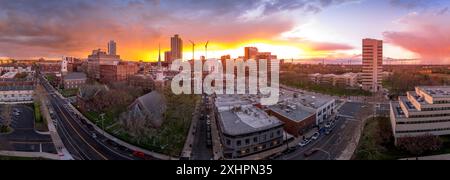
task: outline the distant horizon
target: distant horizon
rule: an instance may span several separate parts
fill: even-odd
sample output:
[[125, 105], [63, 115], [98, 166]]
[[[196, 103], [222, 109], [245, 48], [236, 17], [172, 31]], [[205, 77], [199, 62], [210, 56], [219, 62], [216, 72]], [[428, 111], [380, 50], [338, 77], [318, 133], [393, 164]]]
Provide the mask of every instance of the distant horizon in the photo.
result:
[[106, 0], [25, 1], [1, 1], [0, 13], [0, 57], [11, 57], [17, 59], [37, 57], [57, 58], [61, 56], [86, 57], [95, 48], [106, 49], [110, 40], [117, 42], [117, 51], [123, 59], [154, 61], [158, 56], [158, 44], [162, 47], [162, 52], [170, 50], [170, 37], [178, 33], [183, 41], [183, 59], [190, 59], [192, 55], [191, 39], [196, 45], [195, 59], [206, 54], [205, 43], [209, 40], [208, 51], [209, 57], [218, 57], [229, 54], [236, 57], [243, 54], [243, 47], [254, 46], [264, 52], [271, 52], [281, 59], [318, 58], [336, 59], [351, 58], [361, 54], [361, 41], [365, 38], [384, 40], [384, 56], [399, 59], [421, 59], [420, 63], [431, 64], [439, 63], [450, 64], [450, 27], [448, 21], [450, 17], [450, 1], [442, 0], [413, 1], [393, 0], [297, 1], [293, 0], [279, 1], [210, 1], [204, 0], [182, 1]]
[[[329, 60], [325, 60], [325, 64], [330, 65], [362, 65], [362, 61], [360, 58], [359, 60], [355, 59], [351, 59], [351, 63], [348, 63], [349, 59], [327, 59]], [[318, 65], [323, 63], [323, 60], [319, 58], [316, 58], [312, 59], [293, 59], [293, 63], [291, 59], [278, 59], [280, 60], [284, 60], [285, 63], [304, 64]], [[432, 64], [428, 63], [406, 63], [401, 61], [397, 62], [388, 62], [384, 61], [382, 65], [427, 65], [434, 66], [432, 65], [441, 66], [450, 66], [450, 63], [445, 64], [435, 63]], [[37, 61], [42, 58], [20, 59], [13, 59], [15, 58], [7, 59], [1, 59], [0, 57], [0, 61], [5, 60], [29, 61]], [[121, 59], [122, 61], [129, 62], [139, 62], [141, 61], [145, 63], [156, 63], [159, 61], [151, 61], [133, 60]], [[45, 61], [61, 61], [61, 59], [53, 58], [50, 59], [44, 58]], [[84, 58], [75, 57], [73, 57], [84, 61], [88, 58]], [[220, 58], [208, 58], [211, 59], [218, 59], [220, 62]], [[190, 61], [190, 59], [186, 59], [182, 61]], [[233, 59], [239, 59], [237, 58], [230, 58]], [[195, 60], [199, 60], [201, 59], [197, 59]]]

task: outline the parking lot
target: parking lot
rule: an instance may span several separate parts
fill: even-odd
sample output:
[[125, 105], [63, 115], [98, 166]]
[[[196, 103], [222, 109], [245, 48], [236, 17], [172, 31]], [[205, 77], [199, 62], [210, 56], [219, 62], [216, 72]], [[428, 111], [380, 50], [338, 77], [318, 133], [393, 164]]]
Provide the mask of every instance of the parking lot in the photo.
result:
[[[51, 139], [50, 135], [42, 134], [35, 131], [34, 126], [34, 110], [30, 106], [22, 105], [13, 105], [11, 115], [12, 121], [11, 126], [13, 131], [7, 134], [0, 134], [0, 150], [15, 151], [40, 152], [57, 153]], [[4, 106], [0, 104], [0, 111]]]

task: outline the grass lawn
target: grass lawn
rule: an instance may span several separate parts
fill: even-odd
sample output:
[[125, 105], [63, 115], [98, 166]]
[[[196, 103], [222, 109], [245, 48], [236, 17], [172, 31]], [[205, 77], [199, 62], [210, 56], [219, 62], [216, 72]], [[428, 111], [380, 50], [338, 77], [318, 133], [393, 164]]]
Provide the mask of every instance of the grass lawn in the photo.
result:
[[63, 89], [61, 90], [60, 91], [61, 95], [63, 95], [65, 97], [72, 97], [77, 95], [78, 91], [78, 89]]
[[[415, 157], [416, 156], [404, 150], [398, 148], [394, 146], [394, 142], [393, 138], [387, 139], [382, 137], [392, 136], [389, 118], [378, 118], [374, 120], [372, 119], [368, 120], [365, 126], [363, 134], [359, 142], [358, 147], [355, 152], [353, 159], [358, 160], [395, 160], [403, 158]], [[442, 148], [439, 150], [431, 152], [427, 152], [419, 156], [427, 156], [443, 154], [450, 154], [450, 136], [441, 136], [440, 139], [442, 140], [443, 144]]]
[[[409, 157], [409, 153], [404, 151], [400, 150], [394, 146], [394, 142], [390, 128], [390, 123], [389, 118], [378, 118], [374, 119], [370, 118], [367, 122], [364, 128], [363, 134], [360, 139], [359, 143], [354, 155], [353, 154], [353, 159], [358, 160], [394, 160], [402, 158]], [[386, 136], [392, 136], [387, 140], [382, 138], [383, 132]]]
[[86, 117], [100, 128], [107, 127], [114, 124], [116, 122], [114, 119], [114, 117], [118, 117], [118, 115], [112, 112], [107, 112], [105, 113], [103, 123], [100, 115], [103, 113], [99, 113], [91, 111], [89, 112], [85, 112], [83, 113]]
[[48, 131], [48, 128], [46, 120], [42, 115], [41, 112], [41, 107], [40, 103], [36, 102], [34, 104], [35, 125], [35, 128], [36, 130], [44, 132]]
[[141, 137], [136, 137], [130, 136], [130, 134], [116, 127], [110, 130], [113, 133], [121, 139], [131, 143], [149, 150], [173, 156], [179, 156], [185, 143], [192, 119], [192, 114], [195, 110], [195, 106], [200, 99], [200, 96], [194, 95], [181, 95], [177, 96], [173, 95], [169, 95], [167, 98], [167, 110], [164, 114], [164, 122], [161, 128], [149, 130], [145, 136]]

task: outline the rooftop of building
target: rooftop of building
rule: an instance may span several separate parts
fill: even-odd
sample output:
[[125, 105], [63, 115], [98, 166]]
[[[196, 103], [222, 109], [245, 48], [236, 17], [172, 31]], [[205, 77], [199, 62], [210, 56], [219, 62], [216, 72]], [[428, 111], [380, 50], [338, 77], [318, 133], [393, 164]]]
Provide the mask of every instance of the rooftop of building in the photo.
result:
[[241, 95], [235, 94], [237, 95], [219, 95], [216, 97], [215, 104], [219, 111], [222, 110], [230, 109], [236, 106], [242, 105], [257, 104], [259, 101], [258, 96], [254, 95]]
[[435, 98], [450, 98], [450, 86], [419, 86], [418, 89]]
[[418, 111], [415, 107], [410, 101], [407, 97], [403, 96], [400, 96], [399, 99], [399, 103], [400, 103], [404, 104], [407, 109], [409, 112]]
[[292, 99], [292, 102], [294, 102], [298, 104], [300, 104], [308, 108], [318, 109], [319, 108], [335, 100], [332, 98], [325, 97], [318, 95], [320, 96], [318, 96], [303, 94], [296, 93], [291, 91], [281, 90], [280, 93], [280, 101], [282, 101], [288, 99]]
[[397, 118], [395, 119], [402, 118], [406, 118], [406, 116], [404, 112], [401, 107], [399, 102], [393, 102], [391, 103], [394, 115]]
[[311, 116], [315, 115], [315, 111], [314, 109], [303, 106], [294, 99], [287, 99], [282, 101], [275, 105], [270, 106], [267, 108], [291, 120], [296, 122], [300, 122]]
[[81, 72], [72, 72], [70, 73], [69, 73], [65, 76], [64, 77], [65, 80], [83, 80], [87, 79], [86, 74]]
[[7, 72], [0, 77], [0, 78], [5, 79], [13, 79], [16, 75], [18, 72]]
[[236, 106], [233, 108], [219, 112], [221, 126], [222, 128], [222, 132], [226, 134], [235, 136], [240, 135], [248, 134], [265, 130], [273, 128], [284, 124], [273, 116], [268, 116], [264, 111], [257, 107], [252, 105], [243, 105], [241, 106]]

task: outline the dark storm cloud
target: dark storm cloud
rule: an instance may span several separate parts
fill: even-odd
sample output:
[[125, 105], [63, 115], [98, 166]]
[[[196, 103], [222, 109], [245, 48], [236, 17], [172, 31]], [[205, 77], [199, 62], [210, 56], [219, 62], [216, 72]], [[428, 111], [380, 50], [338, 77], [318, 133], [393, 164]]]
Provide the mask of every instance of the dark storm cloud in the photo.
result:
[[[205, 0], [102, 0], [0, 0], [0, 54], [13, 57], [24, 55], [19, 51], [11, 50], [11, 47], [28, 49], [38, 56], [57, 54], [87, 52], [91, 49], [101, 46], [109, 39], [119, 40], [121, 45], [131, 48], [149, 48], [148, 45], [175, 33], [179, 33], [194, 39], [204, 40], [210, 38], [220, 41], [238, 41], [243, 39], [266, 38], [271, 38], [283, 32], [290, 30], [295, 24], [295, 17], [283, 17], [279, 12], [292, 11], [299, 11], [303, 13], [316, 13], [329, 6], [345, 2], [349, 0], [319, 0], [313, 1], [305, 0]], [[248, 19], [242, 21], [241, 17], [258, 8], [262, 8], [262, 12], [254, 19]]]

